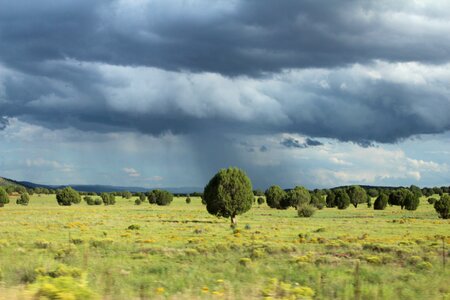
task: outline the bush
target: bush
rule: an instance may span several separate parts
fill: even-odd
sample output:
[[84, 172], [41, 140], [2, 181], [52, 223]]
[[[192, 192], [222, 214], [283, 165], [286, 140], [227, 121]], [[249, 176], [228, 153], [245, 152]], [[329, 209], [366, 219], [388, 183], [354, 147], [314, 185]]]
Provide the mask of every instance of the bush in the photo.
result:
[[320, 210], [323, 209], [326, 205], [326, 201], [322, 196], [315, 194], [314, 193], [311, 197], [311, 202], [309, 203]]
[[338, 209], [347, 209], [350, 204], [350, 198], [345, 190], [341, 189], [339, 189], [334, 192], [335, 196], [335, 203]]
[[25, 194], [21, 194], [19, 198], [16, 200], [16, 204], [21, 205], [27, 206], [29, 203], [30, 198], [28, 193], [23, 193]]
[[114, 205], [116, 201], [115, 200], [115, 195], [112, 193], [102, 193], [100, 196], [102, 200], [104, 205]]
[[288, 192], [286, 197], [280, 203], [283, 208], [288, 208], [289, 206], [296, 207], [310, 203], [311, 199], [311, 196], [309, 192], [306, 188], [300, 186], [296, 186], [296, 187]]
[[326, 206], [329, 208], [337, 207], [336, 206], [335, 197], [336, 199], [336, 197], [334, 192], [330, 190], [330, 191], [327, 192], [326, 202]]
[[66, 276], [58, 277], [54, 278], [49, 276], [40, 276], [36, 282], [30, 285], [27, 289], [32, 295], [34, 299], [42, 299], [57, 300], [66, 299], [81, 300], [98, 299], [98, 296], [88, 288], [86, 280], [82, 279], [76, 279], [72, 277]]
[[297, 210], [299, 218], [300, 217], [310, 217], [315, 213], [316, 209], [313, 205], [308, 204], [308, 205], [303, 204], [303, 205], [298, 206]]
[[167, 191], [163, 190], [154, 190], [150, 192], [148, 196], [149, 202], [151, 204], [156, 204], [160, 206], [166, 206], [170, 204], [172, 202], [173, 198], [173, 194]]
[[257, 201], [258, 205], [260, 205], [264, 203], [264, 201], [265, 203], [264, 198], [260, 197], [258, 197]]
[[136, 199], [135, 201], [135, 205], [141, 205], [142, 201], [140, 199]]
[[265, 193], [266, 198], [266, 202], [269, 207], [274, 208], [280, 209], [282, 200], [286, 197], [286, 192], [278, 186], [272, 186], [266, 190]]
[[377, 210], [384, 210], [386, 207], [388, 203], [389, 198], [386, 194], [382, 193], [376, 199], [374, 203], [374, 209]]
[[420, 201], [419, 196], [408, 190], [406, 194], [406, 196], [404, 200], [404, 206], [406, 210], [416, 210], [418, 207], [420, 203]]
[[435, 202], [439, 201], [439, 199], [432, 197], [431, 197], [427, 199], [428, 203], [433, 205]]
[[440, 218], [445, 219], [449, 219], [450, 217], [450, 196], [447, 194], [445, 194], [441, 196], [440, 200], [435, 202], [434, 205], [434, 207]]
[[189, 204], [191, 203], [191, 198], [189, 197], [187, 197], [185, 201], [188, 205]]
[[78, 192], [71, 188], [71, 187], [67, 187], [65, 188], [57, 191], [56, 196], [57, 201], [59, 205], [65, 206], [69, 206], [73, 204], [77, 204], [81, 202], [81, 198]]
[[95, 203], [94, 199], [90, 196], [86, 196], [83, 198], [84, 200], [87, 204], [88, 205], [94, 205]]
[[9, 203], [9, 197], [6, 191], [1, 187], [0, 188], [0, 207], [1, 207], [5, 206], [3, 205]]
[[94, 200], [94, 204], [97, 205], [102, 205], [103, 203], [102, 199], [101, 198], [97, 198]]

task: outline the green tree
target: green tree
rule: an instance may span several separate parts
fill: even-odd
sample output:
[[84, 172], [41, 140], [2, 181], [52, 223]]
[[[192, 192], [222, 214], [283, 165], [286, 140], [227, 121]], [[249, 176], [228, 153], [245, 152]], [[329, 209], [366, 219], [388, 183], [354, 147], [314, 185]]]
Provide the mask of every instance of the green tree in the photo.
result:
[[347, 193], [344, 189], [338, 189], [334, 191], [335, 197], [335, 203], [338, 209], [347, 209], [350, 204], [350, 198]]
[[296, 208], [299, 206], [309, 204], [311, 200], [311, 196], [308, 190], [305, 188], [301, 186], [296, 186], [296, 187], [288, 192], [286, 197], [282, 200], [281, 205], [286, 208], [290, 206]]
[[191, 198], [188, 196], [185, 201], [188, 205], [189, 204], [191, 203]]
[[319, 209], [319, 210], [324, 209], [322, 208], [326, 206], [326, 201], [324, 197], [323, 197], [319, 194], [314, 193], [314, 194], [311, 195], [311, 199], [310, 204]]
[[142, 203], [143, 202], [146, 200], [146, 195], [143, 193], [139, 193], [139, 199]]
[[347, 192], [350, 199], [351, 205], [352, 203], [355, 208], [359, 205], [357, 204], [366, 203], [367, 203], [367, 198], [366, 191], [362, 188], [359, 186], [355, 186], [357, 185], [349, 187]]
[[0, 188], [0, 207], [2, 207], [6, 204], [9, 203], [10, 200], [9, 199], [8, 193], [1, 187]]
[[379, 194], [378, 190], [374, 188], [370, 188], [367, 192], [369, 196], [370, 195], [372, 197], [378, 197], [379, 195]]
[[374, 209], [377, 210], [384, 210], [386, 207], [388, 203], [389, 198], [386, 194], [382, 193], [376, 198], [376, 199], [374, 203]]
[[258, 205], [260, 205], [264, 203], [264, 198], [262, 197], [258, 197], [257, 201]]
[[79, 193], [75, 190], [70, 187], [66, 187], [66, 188], [57, 191], [56, 195], [57, 203], [60, 205], [65, 206], [69, 206], [73, 204], [77, 204], [81, 202], [81, 198]]
[[126, 199], [130, 199], [132, 196], [131, 192], [127, 191], [123, 191], [121, 196]]
[[104, 205], [114, 205], [116, 201], [115, 200], [115, 194], [111, 193], [102, 192], [100, 196]]
[[163, 190], [152, 190], [148, 195], [149, 203], [152, 204], [156, 204], [160, 206], [164, 206], [169, 205], [172, 201], [174, 196], [173, 195], [173, 194], [167, 191]]
[[403, 188], [392, 191], [389, 195], [389, 197], [388, 204], [392, 206], [395, 205], [400, 206], [402, 210], [404, 207], [404, 203], [406, 196], [407, 192], [409, 192], [409, 191]]
[[422, 190], [417, 186], [413, 185], [411, 185], [409, 189], [417, 198], [421, 198], [419, 197], [423, 196]]
[[254, 197], [252, 190], [252, 185], [250, 180], [245, 173], [245, 172], [237, 168], [221, 169], [209, 182], [204, 189], [204, 198], [207, 210], [210, 214], [231, 219], [232, 224], [236, 224], [236, 216], [247, 212], [252, 206]]
[[336, 207], [336, 203], [335, 200], [336, 196], [333, 190], [329, 190], [328, 192], [327, 190], [326, 205], [329, 209], [330, 208]]
[[270, 187], [265, 191], [266, 201], [267, 205], [272, 208], [275, 208], [280, 209], [280, 205], [283, 200], [286, 196], [286, 192], [278, 186], [275, 185]]
[[29, 204], [30, 198], [28, 193], [25, 193], [21, 194], [19, 198], [16, 200], [16, 204], [21, 205], [27, 206]]
[[435, 202], [434, 205], [434, 207], [440, 218], [445, 219], [449, 219], [450, 217], [450, 196], [447, 194], [445, 194], [441, 196], [440, 200]]
[[420, 199], [418, 195], [408, 190], [405, 192], [405, 196], [403, 204], [405, 209], [408, 210], [416, 210], [418, 207], [420, 203]]

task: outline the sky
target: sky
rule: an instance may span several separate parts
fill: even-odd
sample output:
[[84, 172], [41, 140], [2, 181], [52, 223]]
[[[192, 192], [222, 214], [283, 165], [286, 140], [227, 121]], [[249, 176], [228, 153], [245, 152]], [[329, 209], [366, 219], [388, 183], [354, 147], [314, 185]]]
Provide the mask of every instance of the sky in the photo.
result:
[[445, 0], [352, 1], [184, 0], [38, 1], [0, 0], [0, 176], [48, 184], [100, 184], [151, 187], [203, 187], [219, 169], [234, 166], [243, 169], [251, 179], [254, 187], [264, 189], [274, 184], [287, 188], [300, 185], [310, 188], [322, 188], [348, 184], [441, 186], [450, 184], [450, 9], [450, 2]]

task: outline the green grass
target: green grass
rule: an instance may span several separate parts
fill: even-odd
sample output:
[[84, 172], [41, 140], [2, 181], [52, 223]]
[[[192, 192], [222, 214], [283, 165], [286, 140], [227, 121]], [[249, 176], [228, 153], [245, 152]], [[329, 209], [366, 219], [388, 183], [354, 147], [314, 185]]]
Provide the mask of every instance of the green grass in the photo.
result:
[[[255, 204], [251, 211], [238, 217], [238, 229], [230, 229], [230, 220], [209, 216], [199, 198], [192, 198], [192, 204], [186, 204], [183, 198], [176, 198], [169, 207], [160, 207], [144, 203], [139, 206], [134, 205], [135, 198], [126, 200], [118, 197], [116, 206], [87, 206], [84, 202], [70, 207], [58, 207], [54, 195], [33, 195], [28, 207], [17, 206], [14, 199], [0, 211], [0, 299], [29, 299], [36, 291], [36, 286], [58, 285], [44, 275], [59, 277], [55, 273], [75, 277], [75, 283], [68, 282], [69, 289], [89, 289], [103, 299], [139, 299], [160, 298], [183, 299], [208, 299], [213, 298], [242, 299], [271, 297], [275, 299], [450, 299], [450, 265], [444, 270], [442, 264], [442, 240], [439, 236], [444, 236], [446, 255], [450, 248], [450, 222], [438, 218], [432, 206], [423, 198], [417, 211], [403, 211], [398, 207], [389, 207], [384, 211], [376, 211], [363, 206], [342, 211], [328, 208], [319, 211], [311, 218], [298, 218], [295, 210], [275, 210]], [[70, 272], [73, 266], [81, 274], [80, 279]], [[76, 284], [86, 276], [86, 287], [81, 287]], [[138, 225], [136, 229], [128, 229], [130, 225]]]

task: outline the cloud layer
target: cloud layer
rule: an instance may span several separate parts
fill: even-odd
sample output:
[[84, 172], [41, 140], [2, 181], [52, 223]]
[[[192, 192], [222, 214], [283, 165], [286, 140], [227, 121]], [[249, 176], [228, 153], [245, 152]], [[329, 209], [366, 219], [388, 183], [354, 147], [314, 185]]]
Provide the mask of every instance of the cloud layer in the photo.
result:
[[[231, 165], [245, 165], [249, 154], [266, 156], [266, 162], [277, 161], [276, 146], [298, 151], [325, 147], [324, 140], [351, 142], [364, 148], [396, 143], [425, 134], [445, 135], [450, 129], [450, 39], [450, 4], [446, 1], [312, 1], [224, 0], [164, 1], [160, 0], [58, 1], [45, 0], [37, 2], [0, 0], [0, 130], [5, 137], [8, 125], [23, 122], [21, 136], [30, 139], [31, 132], [45, 132], [45, 138], [56, 143], [62, 133], [71, 135], [76, 140], [108, 142], [115, 134], [125, 137], [144, 136], [153, 141], [161, 139], [164, 146], [167, 136], [182, 140], [189, 157], [197, 162], [202, 174], [209, 174], [216, 168]], [[117, 169], [130, 178], [169, 178], [168, 174], [156, 171], [146, 175], [133, 169], [125, 160]], [[272, 137], [277, 141], [249, 144], [253, 136]], [[334, 168], [349, 166], [343, 158], [332, 156]], [[273, 177], [283, 173], [285, 166], [278, 166], [278, 171], [272, 170]], [[427, 162], [427, 158], [415, 157], [417, 161]], [[329, 178], [339, 173], [327, 172]], [[36, 157], [48, 162], [53, 159]]]

